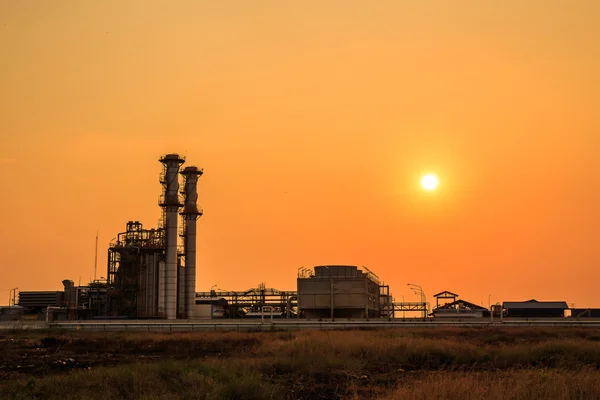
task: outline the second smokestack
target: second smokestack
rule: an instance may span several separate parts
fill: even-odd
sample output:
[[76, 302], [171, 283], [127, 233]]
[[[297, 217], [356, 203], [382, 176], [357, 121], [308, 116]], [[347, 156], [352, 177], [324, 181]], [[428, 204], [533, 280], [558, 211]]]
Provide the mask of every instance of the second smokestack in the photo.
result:
[[185, 266], [184, 270], [185, 276], [185, 292], [184, 296], [185, 302], [185, 313], [188, 318], [194, 318], [196, 283], [196, 228], [197, 220], [202, 214], [202, 210], [198, 207], [197, 202], [198, 197], [197, 190], [197, 185], [198, 179], [203, 173], [202, 169], [192, 166], [188, 166], [181, 173], [184, 178], [184, 193], [185, 197], [184, 208], [182, 214], [184, 221], [184, 238]]

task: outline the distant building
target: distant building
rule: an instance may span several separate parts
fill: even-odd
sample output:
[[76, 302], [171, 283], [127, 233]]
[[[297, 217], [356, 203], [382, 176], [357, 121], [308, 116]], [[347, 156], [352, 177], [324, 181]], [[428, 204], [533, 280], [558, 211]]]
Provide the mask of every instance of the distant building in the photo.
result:
[[223, 318], [228, 307], [228, 303], [226, 299], [217, 297], [212, 298], [201, 298], [195, 300], [196, 305], [195, 311], [195, 315], [197, 319], [202, 319]]
[[521, 302], [503, 302], [503, 308], [506, 316], [509, 317], [533, 318], [540, 317], [565, 317], [565, 310], [570, 309], [565, 301], [538, 301], [534, 299], [530, 300]]
[[297, 283], [298, 297], [298, 307], [305, 318], [313, 319], [322, 318], [367, 318], [380, 316], [380, 285], [376, 276], [368, 270], [364, 271], [360, 270], [356, 266], [336, 265], [314, 266], [314, 274], [299, 276]]
[[571, 311], [571, 317], [576, 318], [600, 318], [600, 308], [573, 308], [569, 310]]
[[5, 307], [0, 307], [0, 321], [6, 322], [7, 321], [17, 321], [23, 319], [23, 308], [19, 306], [7, 306]]
[[59, 306], [63, 305], [65, 294], [63, 291], [21, 291], [19, 294], [18, 305], [24, 308], [28, 312], [41, 312], [49, 306]]
[[[487, 317], [490, 315], [490, 311], [483, 307], [458, 298], [458, 294], [453, 293], [448, 291], [444, 291], [434, 295], [436, 302], [436, 307], [432, 311], [433, 318], [476, 318]], [[448, 302], [444, 301], [446, 300], [451, 300]]]

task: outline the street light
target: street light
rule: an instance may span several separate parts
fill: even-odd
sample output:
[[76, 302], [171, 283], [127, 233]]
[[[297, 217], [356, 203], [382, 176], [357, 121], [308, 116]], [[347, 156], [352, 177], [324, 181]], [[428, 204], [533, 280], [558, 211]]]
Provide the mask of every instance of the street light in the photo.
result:
[[[421, 296], [421, 300], [423, 307], [423, 318], [426, 318], [426, 312], [427, 314], [426, 307], [426, 297], [424, 292], [421, 286], [420, 285], [412, 284], [409, 283], [408, 286], [411, 286], [412, 289], [415, 294], [420, 294]], [[418, 291], [414, 288], [418, 288]]]
[[212, 296], [213, 288], [217, 286], [218, 285], [214, 285], [210, 288], [211, 298]]

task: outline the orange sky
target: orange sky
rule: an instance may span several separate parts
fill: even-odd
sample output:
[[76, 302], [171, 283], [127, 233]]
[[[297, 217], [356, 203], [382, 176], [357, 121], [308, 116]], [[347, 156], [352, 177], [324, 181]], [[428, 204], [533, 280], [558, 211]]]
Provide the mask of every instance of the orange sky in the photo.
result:
[[[100, 230], [99, 275], [106, 275], [106, 245], [132, 219], [154, 228], [159, 217], [159, 155], [179, 151], [206, 171], [198, 187], [205, 214], [199, 222], [198, 291], [214, 286], [241, 291], [265, 281], [268, 287], [294, 290], [297, 267], [331, 263], [366, 265], [389, 283], [396, 298], [417, 299], [406, 287], [408, 282], [422, 285], [427, 295], [448, 289], [475, 303], [525, 299], [562, 300], [581, 306], [598, 306], [600, 211], [600, 121], [597, 115], [600, 89], [600, 2], [594, 0], [562, 1], [347, 1], [171, 1], [33, 2], [2, 0], [0, 4], [0, 172], [2, 221], [0, 225], [0, 305], [14, 286], [26, 290], [59, 289], [63, 278], [86, 281], [93, 275], [95, 233]], [[421, 174], [435, 171], [442, 182], [436, 195], [424, 195], [418, 185]]]

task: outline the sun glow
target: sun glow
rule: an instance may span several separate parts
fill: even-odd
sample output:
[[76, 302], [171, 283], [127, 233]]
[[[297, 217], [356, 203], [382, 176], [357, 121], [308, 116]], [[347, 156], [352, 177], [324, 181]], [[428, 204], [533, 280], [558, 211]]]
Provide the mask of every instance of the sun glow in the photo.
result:
[[433, 174], [427, 174], [422, 177], [421, 182], [421, 186], [427, 191], [432, 191], [436, 189], [438, 187], [439, 183], [437, 176]]

